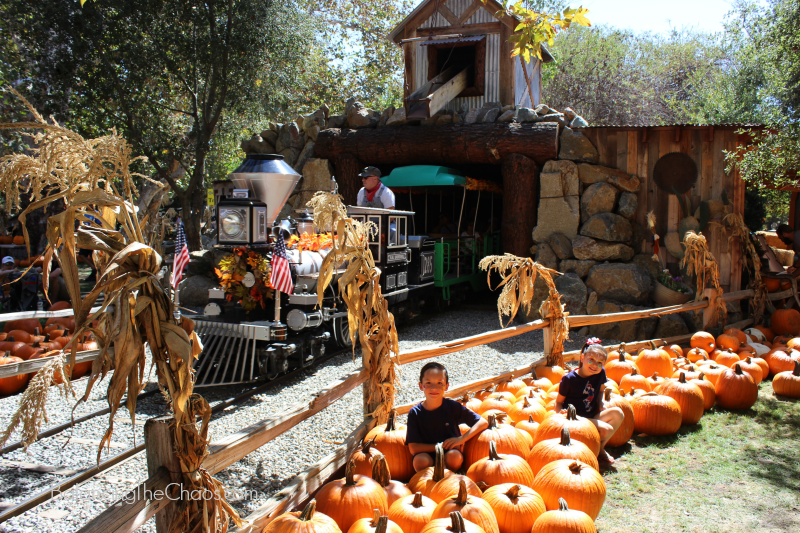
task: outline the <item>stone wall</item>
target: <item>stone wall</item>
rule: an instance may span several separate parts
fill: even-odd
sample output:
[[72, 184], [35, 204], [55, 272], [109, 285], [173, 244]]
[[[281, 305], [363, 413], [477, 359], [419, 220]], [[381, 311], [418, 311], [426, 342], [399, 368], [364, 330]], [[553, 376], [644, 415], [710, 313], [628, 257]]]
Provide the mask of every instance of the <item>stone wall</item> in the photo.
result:
[[[640, 179], [623, 171], [598, 165], [598, 151], [581, 131], [565, 127], [560, 136], [559, 159], [546, 162], [540, 174], [540, 196], [537, 219], [540, 223], [531, 231], [534, 243], [530, 253], [539, 263], [563, 273], [555, 283], [570, 314], [604, 314], [638, 310], [654, 306], [650, 295], [661, 266], [650, 254], [643, 253], [642, 244], [649, 235], [636, 219]], [[684, 334], [696, 330], [697, 317], [691, 313], [593, 326], [584, 332], [604, 340], [631, 341]], [[540, 318], [538, 306], [548, 296], [544, 282], [537, 280], [532, 308], [526, 319], [533, 320]]]

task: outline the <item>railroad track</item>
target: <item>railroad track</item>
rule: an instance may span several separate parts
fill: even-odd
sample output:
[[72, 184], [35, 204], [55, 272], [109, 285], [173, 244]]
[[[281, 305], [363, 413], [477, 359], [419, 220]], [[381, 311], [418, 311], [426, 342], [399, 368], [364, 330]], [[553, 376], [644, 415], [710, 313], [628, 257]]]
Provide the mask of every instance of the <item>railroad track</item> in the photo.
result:
[[[118, 454], [90, 468], [83, 470], [23, 501], [10, 507], [0, 506], [0, 524], [24, 513], [50, 500], [66, 491], [83, 484], [107, 470], [120, 465], [134, 458], [146, 450], [143, 443], [124, 450]], [[350, 350], [350, 348], [345, 348], [316, 359], [311, 367], [299, 368], [253, 388], [227, 400], [218, 403], [212, 407], [212, 415], [220, 412], [233, 405], [239, 404], [275, 385], [279, 385], [299, 375], [303, 372]], [[74, 423], [66, 423], [48, 430], [39, 434], [40, 438], [52, 437], [72, 427]], [[86, 421], [110, 412], [108, 407], [83, 416], [75, 420], [75, 424]], [[22, 447], [22, 443], [18, 442], [0, 449], [0, 456], [4, 454]], [[26, 470], [47, 472], [50, 467], [32, 464], [27, 466]], [[158, 393], [157, 389], [139, 395], [136, 400]], [[37, 466], [42, 468], [37, 470]]]

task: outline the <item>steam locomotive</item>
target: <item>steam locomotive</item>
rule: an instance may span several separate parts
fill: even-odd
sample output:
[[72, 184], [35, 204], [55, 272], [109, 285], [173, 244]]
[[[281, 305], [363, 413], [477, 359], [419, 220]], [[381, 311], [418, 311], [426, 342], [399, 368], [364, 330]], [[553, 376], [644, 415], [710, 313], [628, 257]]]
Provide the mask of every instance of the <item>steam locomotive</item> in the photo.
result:
[[[271, 260], [275, 240], [281, 231], [286, 243], [294, 289], [291, 295], [274, 292], [273, 302], [265, 309], [246, 311], [220, 288], [209, 289], [209, 302], [202, 315], [195, 317], [196, 330], [204, 344], [204, 349], [195, 365], [197, 387], [250, 382], [274, 378], [288, 371], [309, 366], [328, 350], [351, 346], [346, 310], [338, 292], [338, 272], [324, 294], [322, 306], [318, 308], [318, 273], [328, 249], [310, 250], [291, 247], [298, 237], [317, 234], [311, 214], [304, 210], [283, 220], [275, 220], [301, 177], [278, 155], [248, 154], [245, 160], [230, 176], [235, 188], [231, 196], [221, 198], [216, 205], [217, 235], [216, 252], [232, 252], [243, 247]], [[383, 294], [398, 322], [417, 316], [426, 308], [442, 308], [470, 290], [480, 290], [485, 287], [484, 274], [479, 272], [477, 263], [484, 254], [497, 252], [499, 244], [497, 235], [432, 237], [425, 235], [409, 235], [409, 227], [415, 227], [414, 211], [347, 206], [348, 216], [363, 222], [373, 222], [378, 229], [368, 243], [377, 267], [381, 270], [380, 284]], [[436, 173], [435, 184], [442, 186], [442, 176], [446, 174], [445, 185], [459, 187], [464, 178], [443, 167], [417, 167], [416, 175]], [[240, 282], [250, 288], [256, 280], [249, 271]], [[331, 191], [336, 192], [336, 181], [331, 179]], [[393, 181], [391, 174], [382, 181]]]

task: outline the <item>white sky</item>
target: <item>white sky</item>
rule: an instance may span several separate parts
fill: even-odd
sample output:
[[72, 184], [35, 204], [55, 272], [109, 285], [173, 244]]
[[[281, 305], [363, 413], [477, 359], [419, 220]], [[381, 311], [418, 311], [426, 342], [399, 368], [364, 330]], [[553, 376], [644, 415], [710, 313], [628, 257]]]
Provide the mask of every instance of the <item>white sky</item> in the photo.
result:
[[588, 17], [593, 25], [601, 24], [641, 32], [647, 31], [661, 33], [674, 29], [689, 28], [706, 32], [723, 31], [722, 23], [731, 8], [731, 0], [585, 0], [570, 0], [570, 7], [582, 6], [589, 9]]

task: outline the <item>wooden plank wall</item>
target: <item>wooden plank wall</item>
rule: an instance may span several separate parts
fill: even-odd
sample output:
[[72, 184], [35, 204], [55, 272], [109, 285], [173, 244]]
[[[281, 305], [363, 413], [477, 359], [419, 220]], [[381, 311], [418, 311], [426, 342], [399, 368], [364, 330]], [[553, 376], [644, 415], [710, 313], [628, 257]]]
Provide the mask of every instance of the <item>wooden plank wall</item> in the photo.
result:
[[[688, 195], [692, 205], [690, 209], [692, 215], [702, 200], [720, 199], [723, 189], [727, 191], [734, 212], [743, 214], [745, 185], [736, 171], [730, 175], [725, 172], [724, 150], [731, 151], [746, 140], [736, 133], [736, 127], [707, 126], [675, 127], [656, 127], [606, 128], [600, 127], [581, 129], [599, 150], [599, 165], [620, 169], [640, 177], [641, 183], [635, 220], [646, 230], [646, 214], [651, 210], [655, 212], [657, 223], [657, 233], [662, 237], [661, 256], [662, 264], [677, 266], [678, 260], [666, 252], [663, 240], [668, 231], [677, 231], [682, 214], [678, 199], [673, 195], [660, 190], [652, 179], [654, 165], [659, 158], [671, 152], [682, 152], [692, 157], [698, 168], [698, 181]], [[736, 291], [741, 289], [741, 250], [738, 244], [729, 245], [728, 236], [720, 231], [707, 231], [703, 233], [708, 240], [711, 251], [719, 263], [721, 283], [725, 291]], [[652, 253], [652, 244], [648, 241], [645, 246], [647, 253]]]

